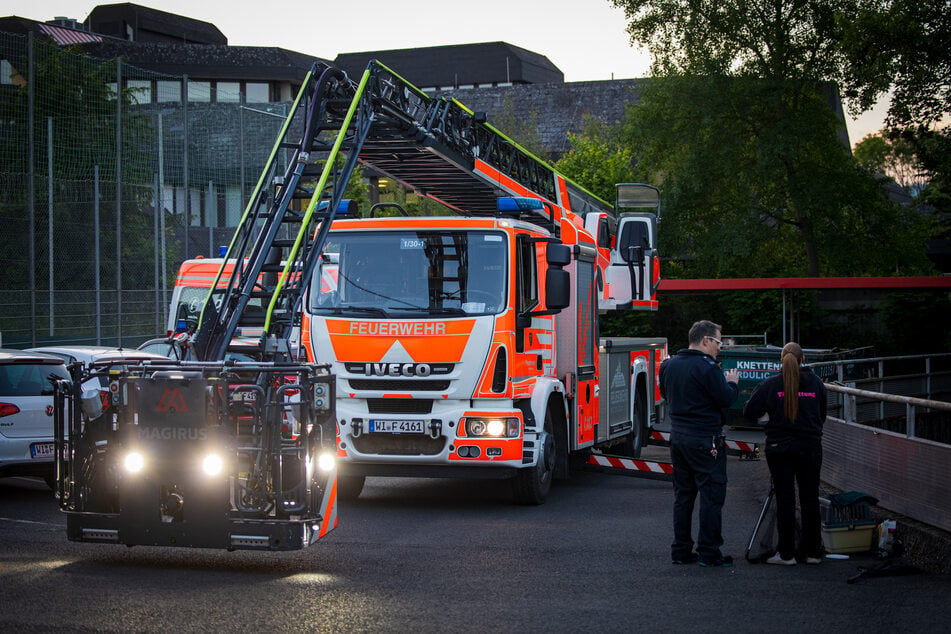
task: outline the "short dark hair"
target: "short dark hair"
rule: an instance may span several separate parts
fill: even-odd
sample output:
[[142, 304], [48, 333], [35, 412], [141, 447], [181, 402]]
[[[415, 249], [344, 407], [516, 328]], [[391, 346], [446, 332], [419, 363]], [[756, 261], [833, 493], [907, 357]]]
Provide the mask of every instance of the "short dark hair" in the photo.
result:
[[688, 341], [689, 345], [697, 345], [706, 337], [716, 337], [718, 331], [722, 331], [722, 327], [714, 322], [707, 320], [701, 320], [694, 323], [691, 327], [688, 334]]

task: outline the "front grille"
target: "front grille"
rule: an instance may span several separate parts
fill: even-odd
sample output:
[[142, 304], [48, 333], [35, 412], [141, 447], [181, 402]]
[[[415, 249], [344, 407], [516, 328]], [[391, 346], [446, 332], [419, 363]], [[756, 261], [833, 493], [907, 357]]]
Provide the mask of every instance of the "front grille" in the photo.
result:
[[428, 391], [439, 391], [443, 392], [448, 390], [450, 385], [450, 381], [432, 380], [396, 379], [357, 379], [351, 378], [349, 381], [350, 387], [355, 390], [365, 390], [395, 392]]
[[442, 436], [435, 439], [428, 435], [420, 434], [401, 434], [367, 433], [355, 438], [351, 442], [358, 451], [365, 454], [392, 455], [435, 455], [440, 453], [445, 446], [446, 438]]
[[432, 410], [432, 400], [427, 399], [405, 398], [378, 398], [374, 399], [367, 399], [368, 413], [375, 414], [399, 413], [402, 414], [430, 414]]

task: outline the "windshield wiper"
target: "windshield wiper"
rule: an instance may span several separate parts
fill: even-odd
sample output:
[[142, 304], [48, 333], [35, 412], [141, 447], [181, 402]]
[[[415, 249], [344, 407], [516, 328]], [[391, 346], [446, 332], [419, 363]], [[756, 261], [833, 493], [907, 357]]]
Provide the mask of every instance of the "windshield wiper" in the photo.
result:
[[333, 308], [333, 315], [340, 315], [345, 313], [352, 312], [376, 315], [383, 317], [388, 317], [389, 315], [386, 310], [379, 307], [359, 306], [338, 306]]

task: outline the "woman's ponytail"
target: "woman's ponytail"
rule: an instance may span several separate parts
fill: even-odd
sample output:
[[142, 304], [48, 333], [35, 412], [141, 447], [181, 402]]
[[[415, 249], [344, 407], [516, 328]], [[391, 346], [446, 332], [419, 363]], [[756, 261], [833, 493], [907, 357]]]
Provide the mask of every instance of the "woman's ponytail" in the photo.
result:
[[781, 368], [784, 396], [784, 410], [785, 418], [790, 422], [795, 422], [798, 414], [799, 396], [800, 369], [803, 357], [802, 348], [796, 342], [789, 342], [783, 347], [781, 355]]

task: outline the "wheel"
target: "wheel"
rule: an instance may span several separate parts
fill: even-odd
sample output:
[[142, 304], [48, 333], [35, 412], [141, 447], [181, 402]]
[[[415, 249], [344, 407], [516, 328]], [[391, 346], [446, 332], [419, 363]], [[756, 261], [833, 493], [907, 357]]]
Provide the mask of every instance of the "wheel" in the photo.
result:
[[365, 483], [365, 476], [347, 475], [340, 475], [338, 472], [337, 481], [337, 498], [340, 500], [351, 501], [357, 499], [361, 493]]
[[538, 447], [539, 455], [535, 466], [531, 468], [521, 469], [512, 480], [513, 492], [515, 500], [518, 504], [527, 505], [539, 505], [545, 502], [550, 490], [554, 474], [556, 450], [551, 413], [546, 411], [543, 431], [539, 438]]

